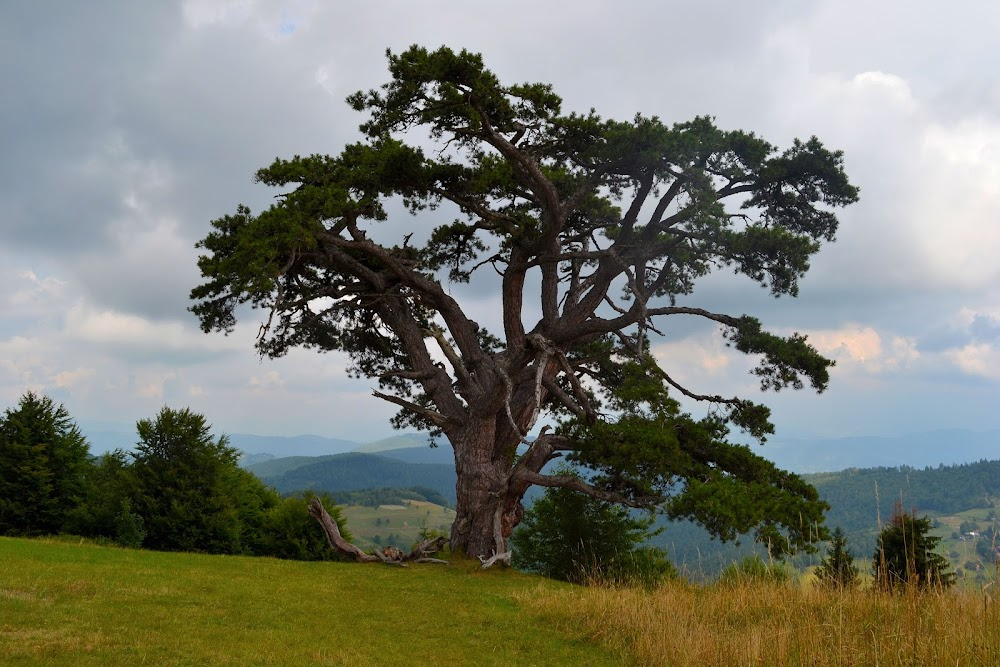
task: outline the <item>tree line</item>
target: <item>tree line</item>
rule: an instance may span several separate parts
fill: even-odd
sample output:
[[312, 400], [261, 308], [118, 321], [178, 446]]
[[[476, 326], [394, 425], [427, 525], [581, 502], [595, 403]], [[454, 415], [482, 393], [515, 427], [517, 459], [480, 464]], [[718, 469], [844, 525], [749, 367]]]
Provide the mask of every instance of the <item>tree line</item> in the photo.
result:
[[[333, 559], [322, 531], [306, 510], [311, 492], [284, 497], [238, 465], [238, 450], [230, 446], [227, 436], [213, 437], [205, 417], [190, 410], [165, 407], [154, 417], [137, 422], [137, 441], [133, 452], [118, 450], [95, 457], [90, 455], [87, 442], [63, 405], [29, 391], [0, 417], [0, 535], [29, 536], [64, 533], [112, 541], [127, 546], [161, 550], [269, 556], [310, 560]], [[321, 498], [331, 516], [347, 531], [339, 509], [327, 495]]]

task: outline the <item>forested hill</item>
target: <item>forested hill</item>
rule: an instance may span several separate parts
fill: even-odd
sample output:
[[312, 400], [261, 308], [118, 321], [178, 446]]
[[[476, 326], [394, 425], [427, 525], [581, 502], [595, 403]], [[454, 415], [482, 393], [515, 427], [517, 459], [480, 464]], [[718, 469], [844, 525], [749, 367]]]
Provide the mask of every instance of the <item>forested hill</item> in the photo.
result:
[[[831, 507], [826, 516], [826, 524], [831, 530], [839, 525], [848, 536], [849, 546], [858, 558], [867, 558], [874, 551], [880, 522], [883, 526], [888, 520], [897, 501], [902, 501], [904, 508], [936, 519], [978, 510], [985, 515], [1000, 502], [1000, 461], [982, 461], [975, 463], [919, 469], [906, 466], [893, 467], [853, 468], [837, 472], [803, 475], [804, 479], [814, 485]], [[713, 575], [722, 567], [749, 553], [752, 545], [745, 542], [741, 548], [711, 540], [701, 528], [688, 523], [665, 523], [665, 532], [654, 539], [656, 543], [667, 548], [672, 560], [697, 572]], [[938, 532], [946, 536], [951, 532], [947, 518]]]
[[379, 455], [352, 452], [343, 454], [315, 457], [291, 457], [262, 462], [247, 467], [266, 483], [285, 493], [309, 489], [332, 491], [346, 491], [375, 488], [423, 486], [438, 492], [451, 502], [455, 502], [455, 489], [456, 477], [453, 465], [430, 463], [409, 463]]
[[978, 508], [992, 508], [1000, 497], [1000, 461], [981, 461], [976, 463], [918, 469], [905, 466], [853, 469], [832, 473], [805, 475], [804, 479], [815, 486], [821, 495], [832, 507], [827, 514], [828, 526], [840, 526], [849, 533], [858, 534], [876, 529], [880, 519], [884, 523], [891, 515], [894, 504], [900, 500], [906, 510], [915, 509], [918, 514], [950, 515]]
[[[921, 469], [906, 466], [865, 468], [852, 468], [838, 472], [802, 475], [831, 506], [825, 523], [832, 529], [839, 526], [847, 533], [850, 545], [856, 556], [863, 558], [873, 552], [880, 519], [883, 525], [891, 515], [894, 503], [901, 499], [906, 509], [936, 517], [993, 507], [1000, 497], [1000, 461], [981, 462]], [[325, 490], [335, 492], [378, 488], [423, 486], [438, 492], [450, 502], [454, 503], [455, 475], [453, 465], [444, 463], [415, 463], [409, 461], [444, 460], [449, 452], [424, 447], [382, 452], [378, 454], [351, 453], [317, 457], [288, 457], [246, 466], [268, 484], [285, 493], [307, 489]], [[713, 540], [699, 527], [686, 523], [665, 523], [665, 531], [653, 541], [667, 548], [672, 561], [710, 575], [747, 553], [750, 546], [745, 539], [742, 549]]]

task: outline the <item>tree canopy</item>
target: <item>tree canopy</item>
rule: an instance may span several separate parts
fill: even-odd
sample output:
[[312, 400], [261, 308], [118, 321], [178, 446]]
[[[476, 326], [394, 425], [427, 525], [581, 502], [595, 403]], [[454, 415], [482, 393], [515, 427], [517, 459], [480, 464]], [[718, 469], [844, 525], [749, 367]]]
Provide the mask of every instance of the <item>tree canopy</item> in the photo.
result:
[[[374, 395], [400, 407], [394, 425], [426, 428], [446, 437], [456, 451], [457, 515], [451, 534], [453, 548], [483, 557], [504, 552], [507, 538], [523, 516], [522, 497], [531, 485], [566, 488], [635, 507], [658, 507], [673, 517], [694, 518], [724, 540], [751, 531], [779, 552], [812, 545], [824, 506], [810, 486], [726, 438], [733, 425], [762, 440], [773, 431], [768, 408], [744, 397], [724, 396], [681, 384], [671, 371], [672, 359], [654, 359], [649, 346], [677, 318], [699, 318], [717, 324], [730, 347], [757, 360], [755, 373], [763, 390], [826, 388], [831, 364], [800, 335], [777, 336], [750, 315], [714, 312], [691, 301], [698, 280], [719, 268], [739, 273], [779, 296], [795, 296], [813, 254], [836, 237], [835, 208], [855, 202], [858, 192], [843, 172], [843, 156], [813, 137], [781, 150], [751, 132], [722, 130], [707, 116], [671, 126], [655, 116], [638, 115], [627, 121], [604, 119], [595, 112], [563, 113], [561, 100], [547, 83], [504, 84], [487, 68], [478, 54], [415, 47], [388, 56], [390, 79], [382, 88], [349, 96], [350, 106], [365, 114], [362, 139], [335, 156], [315, 155], [278, 160], [255, 173], [258, 183], [282, 189], [274, 204], [256, 215], [244, 206], [212, 222], [199, 263], [204, 282], [192, 290], [193, 309], [205, 331], [232, 331], [245, 303], [267, 312], [257, 343], [259, 354], [278, 358], [294, 346], [346, 352], [355, 375], [378, 379]], [[448, 286], [493, 276], [502, 306], [495, 333], [473, 320]], [[377, 241], [401, 202], [417, 220], [393, 246]], [[545, 464], [562, 455], [593, 471], [588, 478], [546, 473]], [[681, 395], [711, 404], [705, 416], [685, 414], [676, 398]], [[550, 427], [529, 439], [542, 417]]]
[[137, 422], [138, 441], [129, 470], [131, 499], [136, 512], [143, 518], [146, 530], [144, 545], [154, 549], [210, 552], [215, 553], [240, 553], [251, 548], [258, 540], [266, 512], [278, 502], [277, 494], [264, 486], [260, 480], [237, 465], [238, 451], [229, 445], [225, 435], [215, 439], [204, 416], [189, 410], [164, 407], [154, 419], [144, 419]]

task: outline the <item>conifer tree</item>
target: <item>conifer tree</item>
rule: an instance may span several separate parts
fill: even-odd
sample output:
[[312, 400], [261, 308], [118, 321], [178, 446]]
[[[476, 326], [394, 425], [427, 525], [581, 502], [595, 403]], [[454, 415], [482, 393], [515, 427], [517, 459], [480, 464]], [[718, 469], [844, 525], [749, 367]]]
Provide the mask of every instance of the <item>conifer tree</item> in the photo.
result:
[[936, 586], [947, 587], [955, 583], [955, 573], [949, 571], [951, 565], [946, 558], [934, 551], [942, 538], [930, 535], [931, 521], [927, 516], [917, 518], [915, 510], [908, 513], [904, 510], [901, 501], [897, 501], [890, 522], [880, 533], [878, 547], [872, 556], [874, 576], [878, 586], [887, 589], [896, 589], [909, 585], [925, 588]]
[[842, 529], [838, 526], [833, 532], [830, 547], [826, 556], [814, 573], [822, 583], [843, 589], [856, 585], [860, 569], [854, 563], [854, 556], [847, 546], [846, 537]]
[[29, 391], [22, 396], [16, 409], [8, 409], [0, 418], [0, 534], [36, 535], [59, 532], [69, 512], [81, 502], [89, 456], [87, 443], [64, 406], [55, 404], [52, 399]]
[[[203, 330], [230, 332], [251, 306], [265, 311], [256, 347], [262, 356], [280, 357], [296, 346], [347, 353], [352, 373], [379, 381], [374, 396], [401, 408], [394, 425], [428, 429], [446, 438], [454, 450], [457, 480], [451, 548], [482, 558], [509, 554], [505, 542], [524, 515], [523, 497], [531, 486], [562, 488], [632, 507], [664, 509], [671, 518], [694, 520], [724, 540], [749, 532], [781, 553], [811, 547], [825, 506], [812, 487], [727, 438], [731, 427], [762, 440], [774, 430], [767, 407], [742, 396], [721, 395], [680, 381], [672, 359], [651, 354], [652, 336], [668, 336], [678, 320], [696, 319], [717, 326], [733, 351], [751, 356], [762, 390], [827, 388], [831, 363], [800, 334], [772, 334], [753, 315], [717, 312], [691, 295], [704, 277], [718, 269], [737, 273], [777, 295], [795, 296], [814, 254], [837, 235], [836, 209], [857, 201], [858, 191], [843, 171], [843, 155], [813, 138], [793, 141], [784, 151], [748, 131], [719, 129], [709, 116], [671, 125], [652, 115], [622, 121], [563, 111], [561, 99], [547, 83], [503, 83], [475, 53], [416, 47], [388, 55], [391, 79], [379, 89], [353, 94], [348, 102], [364, 116], [362, 140], [333, 155], [293, 156], [256, 171], [257, 182], [279, 189], [274, 205], [254, 215], [246, 205], [213, 221], [198, 264], [204, 281], [190, 293]], [[478, 321], [452, 286], [472, 281], [494, 288], [498, 303], [496, 322]], [[543, 473], [546, 464], [561, 456], [599, 473], [586, 479]], [[394, 223], [408, 230], [394, 243], [383, 223], [397, 218], [402, 203], [416, 218]], [[711, 404], [703, 416], [683, 411], [680, 396]], [[543, 418], [561, 426], [528, 439]]]

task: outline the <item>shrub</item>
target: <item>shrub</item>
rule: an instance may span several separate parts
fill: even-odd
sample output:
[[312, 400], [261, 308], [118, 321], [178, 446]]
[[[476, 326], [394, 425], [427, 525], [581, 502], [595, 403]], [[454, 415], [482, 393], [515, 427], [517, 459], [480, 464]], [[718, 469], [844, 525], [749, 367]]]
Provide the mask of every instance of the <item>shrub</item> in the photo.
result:
[[126, 498], [122, 503], [120, 512], [116, 515], [115, 522], [116, 534], [115, 539], [117, 543], [123, 546], [133, 548], [137, 548], [141, 547], [145, 538], [146, 534], [142, 517], [133, 512], [130, 501]]
[[187, 409], [177, 410], [164, 407], [154, 420], [140, 420], [137, 425], [139, 440], [129, 471], [130, 495], [135, 511], [144, 519], [147, 547], [164, 550], [201, 551], [212, 553], [244, 553], [250, 551], [259, 539], [266, 512], [278, 502], [278, 496], [257, 478], [237, 465], [238, 451], [229, 445], [225, 436], [214, 439], [204, 417]]
[[821, 583], [838, 588], [847, 588], [855, 586], [858, 580], [859, 570], [855, 564], [853, 555], [846, 545], [846, 538], [841, 528], [837, 527], [833, 533], [831, 545], [826, 557], [816, 569], [815, 574]]
[[[309, 513], [307, 508], [308, 504], [318, 494], [308, 491], [303, 494], [298, 494], [285, 498], [267, 512], [255, 550], [258, 554], [280, 558], [311, 561], [316, 560], [334, 560], [339, 557], [329, 546], [322, 528], [319, 524]], [[349, 541], [353, 539], [349, 532], [340, 507], [334, 504], [327, 493], [319, 496], [329, 515], [337, 524], [343, 537]]]
[[651, 518], [636, 517], [623, 507], [602, 501], [566, 488], [550, 488], [525, 511], [523, 522], [509, 539], [514, 550], [513, 562], [516, 567], [557, 579], [579, 583], [606, 581], [650, 585], [674, 572], [663, 551], [638, 547], [650, 536]]

